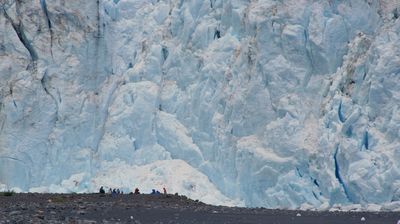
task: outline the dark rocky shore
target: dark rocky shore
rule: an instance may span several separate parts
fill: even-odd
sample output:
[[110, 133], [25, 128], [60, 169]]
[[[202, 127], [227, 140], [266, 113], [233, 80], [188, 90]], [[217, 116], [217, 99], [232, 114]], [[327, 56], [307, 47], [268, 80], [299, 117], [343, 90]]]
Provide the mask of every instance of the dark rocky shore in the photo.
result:
[[186, 223], [260, 223], [283, 224], [289, 223], [298, 224], [314, 223], [323, 224], [355, 223], [370, 224], [396, 224], [400, 217], [400, 213], [390, 212], [325, 212], [297, 211], [262, 209], [215, 206], [208, 205], [201, 202], [191, 200], [183, 196], [167, 195], [118, 195], [114, 198], [110, 195], [90, 194], [14, 194], [10, 196], [0, 196], [0, 223], [137, 223], [160, 223]]

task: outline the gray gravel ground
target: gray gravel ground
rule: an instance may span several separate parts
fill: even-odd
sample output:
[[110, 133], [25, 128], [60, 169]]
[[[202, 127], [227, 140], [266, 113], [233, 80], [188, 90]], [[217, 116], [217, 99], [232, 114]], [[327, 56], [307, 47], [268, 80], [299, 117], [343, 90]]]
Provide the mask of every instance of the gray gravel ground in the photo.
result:
[[[0, 224], [5, 223], [132, 223], [139, 224], [156, 223], [161, 224], [176, 223], [193, 224], [204, 223], [208, 224], [217, 223], [240, 223], [301, 224], [340, 224], [349, 223], [372, 224], [396, 224], [400, 217], [400, 213], [392, 212], [322, 212], [278, 210], [216, 206], [207, 205], [201, 202], [190, 200], [183, 196], [167, 195], [120, 195], [116, 196], [95, 194], [15, 194], [11, 196], [0, 196]], [[361, 221], [363, 216], [366, 221]]]

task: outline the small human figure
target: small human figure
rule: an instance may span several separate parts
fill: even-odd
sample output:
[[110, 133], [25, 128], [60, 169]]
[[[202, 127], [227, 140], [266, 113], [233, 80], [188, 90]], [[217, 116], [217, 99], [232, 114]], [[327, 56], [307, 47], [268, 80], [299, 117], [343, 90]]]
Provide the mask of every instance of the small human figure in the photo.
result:
[[156, 194], [156, 190], [154, 189], [153, 188], [151, 193], [152, 195]]
[[112, 190], [112, 195], [114, 198], [117, 194], [117, 192], [115, 188]]
[[118, 194], [120, 194], [120, 189], [117, 189], [116, 192]]
[[220, 30], [216, 30], [214, 34], [214, 39], [216, 38], [220, 39], [218, 38], [221, 38]]
[[112, 188], [109, 188], [108, 193], [111, 194], [112, 194]]
[[165, 187], [163, 187], [163, 192], [166, 196], [167, 192], [167, 191]]
[[136, 195], [140, 194], [140, 192], [138, 188], [135, 188], [134, 194], [138, 194]]
[[160, 191], [157, 190], [156, 193], [158, 195], [162, 194], [160, 192]]
[[105, 191], [102, 185], [100, 189], [99, 190], [100, 195], [101, 194], [105, 194]]

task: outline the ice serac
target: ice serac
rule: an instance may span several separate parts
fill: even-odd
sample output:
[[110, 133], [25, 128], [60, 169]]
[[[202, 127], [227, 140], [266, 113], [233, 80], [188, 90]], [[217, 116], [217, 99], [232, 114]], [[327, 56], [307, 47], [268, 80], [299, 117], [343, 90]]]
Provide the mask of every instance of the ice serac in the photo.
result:
[[319, 1], [295, 0], [222, 1], [136, 0], [33, 0], [23, 1], [7, 0], [0, 3], [0, 189], [8, 188], [26, 191], [79, 192], [95, 191], [101, 185], [131, 190], [138, 185], [144, 191], [164, 187], [210, 203], [281, 208], [327, 208], [341, 204], [359, 204], [368, 209], [368, 204], [376, 204], [395, 203], [400, 200], [400, 49], [400, 3], [396, 0], [341, 0]]

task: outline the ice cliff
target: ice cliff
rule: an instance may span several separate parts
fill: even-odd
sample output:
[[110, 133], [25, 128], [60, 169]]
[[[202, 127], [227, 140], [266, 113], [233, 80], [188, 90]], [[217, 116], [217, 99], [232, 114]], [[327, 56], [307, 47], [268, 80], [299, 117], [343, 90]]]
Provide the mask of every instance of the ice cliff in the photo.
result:
[[328, 208], [336, 204], [376, 204], [393, 203], [400, 200], [400, 18], [400, 1], [394, 0], [152, 0], [0, 0], [0, 188], [12, 188], [27, 191], [75, 192], [96, 191], [99, 186], [132, 188], [140, 187], [142, 191], [165, 187], [172, 193], [177, 192], [211, 203], [219, 204], [291, 208], [305, 207]]

